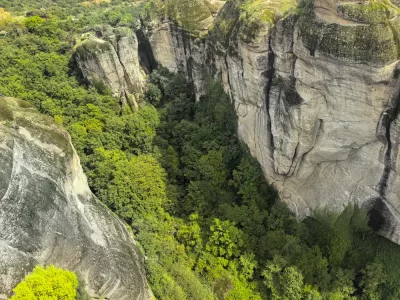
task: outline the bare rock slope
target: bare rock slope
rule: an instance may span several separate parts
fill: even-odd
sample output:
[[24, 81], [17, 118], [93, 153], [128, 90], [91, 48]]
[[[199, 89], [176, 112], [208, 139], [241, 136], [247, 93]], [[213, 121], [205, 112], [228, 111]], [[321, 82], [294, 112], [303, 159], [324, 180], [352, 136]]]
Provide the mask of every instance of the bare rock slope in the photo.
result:
[[0, 97], [0, 278], [0, 299], [7, 299], [15, 285], [37, 264], [51, 264], [79, 272], [88, 283], [88, 290], [92, 296], [101, 296], [116, 300], [149, 299], [149, 294], [143, 264], [143, 258], [126, 226], [97, 200], [90, 191], [78, 157], [71, 144], [69, 135], [48, 117], [41, 115], [24, 103], [15, 99]]

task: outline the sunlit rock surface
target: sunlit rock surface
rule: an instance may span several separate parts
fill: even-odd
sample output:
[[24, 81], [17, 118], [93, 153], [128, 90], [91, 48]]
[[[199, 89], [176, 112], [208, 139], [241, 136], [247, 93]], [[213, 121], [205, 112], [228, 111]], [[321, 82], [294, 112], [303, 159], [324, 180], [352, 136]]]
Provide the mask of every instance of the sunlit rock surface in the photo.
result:
[[126, 226], [94, 197], [89, 188], [78, 157], [71, 144], [69, 135], [49, 117], [41, 115], [24, 102], [9, 98], [0, 97], [0, 287], [0, 299], [7, 299], [18, 282], [38, 264], [52, 264], [80, 273], [87, 282], [89, 291], [92, 296], [101, 296], [116, 300], [149, 299], [149, 295], [143, 263], [143, 258]]
[[[300, 218], [310, 215], [313, 210], [323, 208], [340, 212], [347, 203], [357, 203], [370, 210], [373, 226], [395, 242], [400, 242], [400, 232], [398, 221], [400, 217], [400, 190], [398, 170], [399, 120], [398, 113], [400, 85], [398, 63], [400, 24], [400, 16], [396, 7], [384, 9], [366, 9], [373, 1], [331, 1], [326, 0], [304, 1], [309, 4], [287, 11], [275, 10], [276, 24], [266, 22], [255, 31], [249, 31], [243, 20], [243, 10], [238, 0], [228, 1], [215, 19], [213, 27], [206, 38], [197, 38], [168, 22], [147, 30], [147, 36], [152, 46], [154, 59], [172, 71], [184, 71], [193, 82], [198, 98], [207, 91], [207, 81], [209, 76], [219, 79], [233, 99], [239, 120], [238, 131], [240, 136], [260, 163], [269, 182], [277, 188], [281, 197]], [[275, 0], [277, 7], [284, 1]], [[267, 8], [270, 2], [264, 1]]]
[[105, 26], [97, 29], [97, 31], [86, 33], [82, 38], [75, 50], [74, 59], [85, 80], [99, 89], [108, 88], [114, 96], [120, 97], [122, 103], [127, 103], [133, 108], [138, 107], [137, 99], [142, 92], [145, 84], [145, 74], [140, 66], [138, 52], [138, 41], [134, 32], [128, 28], [117, 28], [115, 29]]

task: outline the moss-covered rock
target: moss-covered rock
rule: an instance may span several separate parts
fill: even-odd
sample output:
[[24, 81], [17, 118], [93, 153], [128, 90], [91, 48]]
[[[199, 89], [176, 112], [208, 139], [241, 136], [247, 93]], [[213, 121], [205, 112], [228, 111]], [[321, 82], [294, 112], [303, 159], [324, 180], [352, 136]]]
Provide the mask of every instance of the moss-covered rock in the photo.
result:
[[3, 121], [13, 121], [14, 117], [12, 110], [9, 108], [6, 102], [5, 98], [1, 97], [0, 100], [0, 122]]
[[220, 7], [209, 0], [193, 0], [189, 1], [183, 0], [167, 0], [163, 1], [159, 0], [150, 0], [146, 5], [147, 16], [150, 20], [167, 18], [167, 19], [175, 21], [181, 28], [197, 35], [208, 29], [208, 27], [212, 21], [213, 17], [218, 11]]
[[98, 39], [89, 39], [84, 41], [76, 47], [75, 51], [79, 56], [81, 60], [84, 60], [95, 55], [107, 52], [111, 50], [111, 44], [102, 40]]
[[26, 102], [21, 100], [4, 97], [0, 97], [0, 123], [5, 122], [16, 129], [21, 127], [27, 129], [32, 137], [33, 138], [42, 143], [53, 144], [67, 154], [72, 155], [73, 153], [70, 141], [65, 131], [60, 126], [56, 124], [53, 118], [39, 113]]
[[275, 1], [263, 0], [243, 0], [240, 7], [241, 11], [240, 19], [242, 22], [242, 26], [241, 35], [243, 39], [252, 39], [263, 26], [270, 26], [274, 24], [288, 12], [294, 9], [297, 5], [299, 1], [295, 0], [279, 0]]
[[227, 2], [220, 12], [218, 16], [215, 20], [213, 26], [210, 31], [210, 39], [216, 42], [218, 42], [227, 47], [229, 43], [229, 40], [237, 25], [240, 17], [240, 1], [236, 0], [232, 0]]
[[75, 49], [73, 56], [78, 73], [81, 74], [86, 83], [89, 83], [95, 87], [99, 93], [105, 94], [110, 93], [116, 97], [120, 97], [124, 104], [130, 104], [134, 94], [142, 94], [145, 80], [143, 71], [141, 68], [139, 60], [138, 51], [139, 43], [135, 34], [130, 28], [124, 27], [112, 28], [108, 26], [103, 26], [94, 32], [90, 32], [83, 35]]
[[373, 65], [382, 66], [395, 61], [398, 57], [398, 46], [393, 33], [393, 28], [389, 21], [390, 13], [384, 14], [381, 8], [366, 14], [365, 4], [353, 4], [347, 7], [346, 13], [349, 14], [349, 7], [353, 7], [351, 12], [363, 12], [365, 13], [354, 14], [353, 18], [357, 18], [367, 24], [347, 24], [326, 22], [322, 19], [318, 18], [313, 10], [305, 10], [301, 15], [297, 24], [302, 42], [312, 55], [317, 51], [321, 52], [338, 59], [359, 62], [364, 62]]
[[214, 23], [211, 31], [214, 38], [223, 44], [228, 45], [229, 40], [241, 40], [247, 43], [251, 43], [260, 35], [267, 34], [277, 21], [285, 16], [297, 6], [298, 0], [281, 0], [277, 1], [257, 0], [229, 0], [220, 12]]
[[361, 4], [357, 3], [352, 3], [338, 4], [337, 9], [338, 13], [346, 19], [358, 22], [371, 24], [386, 23], [388, 18], [392, 18], [397, 14], [396, 9], [384, 4], [383, 2], [369, 2]]

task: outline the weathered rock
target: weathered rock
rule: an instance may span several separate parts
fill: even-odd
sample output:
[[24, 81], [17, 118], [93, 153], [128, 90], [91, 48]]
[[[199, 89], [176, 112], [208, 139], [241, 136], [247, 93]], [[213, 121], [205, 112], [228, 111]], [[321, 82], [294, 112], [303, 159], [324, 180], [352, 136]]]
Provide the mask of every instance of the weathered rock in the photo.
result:
[[399, 122], [397, 117], [399, 100], [398, 64], [400, 21], [398, 10], [367, 1], [337, 1], [319, 0], [303, 2], [298, 12], [281, 19], [273, 26], [269, 23], [261, 24], [256, 31], [251, 31], [241, 18], [240, 1], [230, 0], [221, 10], [208, 37], [199, 41], [167, 22], [149, 34], [157, 62], [173, 71], [186, 71], [200, 95], [206, 91], [207, 77], [211, 75], [220, 80], [234, 101], [239, 120], [238, 131], [240, 136], [263, 167], [266, 177], [278, 190], [281, 197], [300, 218], [310, 215], [314, 209], [324, 208], [340, 211], [350, 202], [359, 204], [371, 210], [371, 221], [380, 220], [374, 226], [391, 239], [400, 243], [400, 227], [398, 223], [400, 216], [400, 191], [398, 169]]
[[67, 132], [54, 123], [50, 117], [41, 115], [31, 108], [27, 108], [25, 103], [14, 99], [0, 97], [0, 186], [0, 299], [7, 299], [15, 285], [37, 264], [51, 264], [79, 272], [87, 282], [89, 293], [93, 296], [102, 296], [108, 299], [150, 299], [143, 264], [143, 258], [127, 226], [99, 202], [90, 191], [78, 157], [71, 144], [70, 138]]
[[121, 97], [122, 101], [127, 101], [132, 106], [138, 107], [136, 99], [143, 91], [145, 83], [145, 74], [140, 65], [138, 51], [138, 41], [134, 32], [128, 28], [121, 28], [113, 29], [105, 27], [95, 33], [88, 33], [84, 39], [76, 48], [75, 57], [77, 64], [85, 79], [90, 83], [98, 88], [106, 87], [110, 89], [113, 95], [117, 97]]

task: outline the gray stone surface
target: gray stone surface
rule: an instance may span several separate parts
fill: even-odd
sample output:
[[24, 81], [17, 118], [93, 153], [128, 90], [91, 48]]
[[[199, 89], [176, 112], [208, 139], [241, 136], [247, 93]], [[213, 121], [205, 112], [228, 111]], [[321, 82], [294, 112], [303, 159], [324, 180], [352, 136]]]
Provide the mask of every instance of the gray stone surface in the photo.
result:
[[143, 264], [143, 258], [127, 226], [99, 202], [90, 191], [78, 157], [72, 146], [68, 133], [53, 122], [52, 118], [41, 115], [31, 108], [23, 108], [24, 104], [15, 99], [0, 97], [0, 287], [0, 299], [7, 299], [15, 285], [38, 264], [46, 265], [51, 264], [79, 272], [88, 283], [88, 290], [92, 296], [101, 296], [117, 300], [150, 299]]
[[274, 26], [265, 25], [251, 41], [240, 39], [241, 23], [237, 21], [240, 14], [232, 1], [227, 3], [216, 18], [214, 29], [205, 40], [197, 40], [169, 23], [165, 23], [147, 33], [153, 47], [155, 59], [170, 70], [186, 72], [193, 83], [199, 96], [207, 90], [207, 76], [213, 76], [221, 81], [234, 102], [239, 120], [239, 136], [262, 165], [266, 177], [278, 190], [281, 198], [301, 218], [311, 214], [314, 209], [324, 208], [340, 211], [349, 203], [358, 203], [385, 220], [380, 229], [382, 233], [399, 244], [400, 192], [398, 169], [399, 123], [397, 115], [399, 102], [398, 93], [399, 83], [396, 77], [398, 73], [397, 44], [400, 22], [396, 12], [380, 15], [351, 14], [349, 8], [359, 12], [361, 2], [316, 0], [314, 7], [300, 15], [286, 16]]
[[86, 33], [76, 48], [74, 56], [77, 64], [85, 79], [93, 85], [103, 84], [110, 89], [113, 95], [120, 98], [123, 103], [128, 103], [133, 109], [138, 106], [137, 100], [139, 96], [143, 91], [145, 84], [145, 74], [140, 65], [138, 53], [138, 41], [134, 32], [128, 28], [119, 28], [115, 29], [104, 27], [95, 32]]

